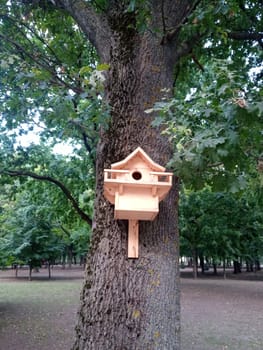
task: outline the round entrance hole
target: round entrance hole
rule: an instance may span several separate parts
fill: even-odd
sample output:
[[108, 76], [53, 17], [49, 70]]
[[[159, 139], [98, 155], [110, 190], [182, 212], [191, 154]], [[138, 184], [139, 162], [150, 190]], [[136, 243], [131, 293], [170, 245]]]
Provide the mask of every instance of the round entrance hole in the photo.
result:
[[140, 180], [142, 178], [142, 174], [138, 171], [136, 171], [132, 173], [132, 176], [134, 180]]

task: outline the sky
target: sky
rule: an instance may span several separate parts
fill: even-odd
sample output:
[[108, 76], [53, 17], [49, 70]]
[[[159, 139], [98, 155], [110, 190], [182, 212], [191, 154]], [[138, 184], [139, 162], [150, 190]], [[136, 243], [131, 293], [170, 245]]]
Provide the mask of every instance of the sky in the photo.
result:
[[[38, 144], [40, 143], [40, 139], [38, 134], [34, 131], [29, 131], [27, 135], [25, 135], [17, 136], [17, 143], [23, 147], [28, 147], [30, 144], [35, 143], [33, 144]], [[73, 148], [70, 144], [65, 142], [61, 142], [56, 144], [53, 149], [53, 152], [57, 154], [66, 155], [73, 153]]]

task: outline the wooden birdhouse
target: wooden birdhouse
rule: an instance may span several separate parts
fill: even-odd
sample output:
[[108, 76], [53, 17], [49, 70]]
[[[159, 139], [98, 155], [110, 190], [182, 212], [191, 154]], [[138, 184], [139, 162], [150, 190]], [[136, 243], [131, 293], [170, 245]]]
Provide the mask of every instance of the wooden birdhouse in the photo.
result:
[[111, 165], [111, 169], [104, 169], [104, 195], [111, 203], [115, 205], [115, 219], [129, 219], [128, 254], [129, 258], [138, 258], [138, 220], [153, 220], [159, 212], [159, 202], [165, 197], [172, 185], [172, 173], [165, 172], [165, 168], [156, 163], [139, 147], [123, 160]]

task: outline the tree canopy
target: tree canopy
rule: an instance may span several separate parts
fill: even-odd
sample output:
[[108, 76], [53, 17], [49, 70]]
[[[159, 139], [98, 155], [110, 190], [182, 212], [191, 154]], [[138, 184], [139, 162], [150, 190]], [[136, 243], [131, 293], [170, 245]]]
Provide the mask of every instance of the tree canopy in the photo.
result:
[[[71, 4], [66, 1], [0, 1], [0, 68], [1, 168], [1, 185], [12, 184], [12, 193], [21, 193], [26, 189], [30, 191], [32, 201], [43, 191], [52, 197], [58, 221], [69, 229], [76, 220], [72, 211], [91, 226], [94, 191], [94, 169], [97, 144], [101, 130], [109, 127], [111, 110], [104, 97], [104, 82], [110, 66], [107, 62], [107, 55], [102, 43], [96, 39], [96, 34], [105, 24], [105, 15], [115, 17], [111, 2], [104, 1], [86, 2], [81, 14], [76, 12], [80, 3]], [[123, 1], [123, 12], [128, 18], [134, 16], [135, 22], [126, 25], [141, 34], [152, 30], [162, 46], [176, 38], [179, 45], [175, 53], [177, 57], [174, 69], [174, 91], [164, 91], [163, 98], [152, 105], [144, 105], [148, 115], [155, 114], [151, 127], [161, 128], [173, 145], [174, 152], [169, 165], [189, 189], [199, 190], [207, 185], [216, 191], [229, 190], [234, 193], [245, 189], [249, 182], [262, 182], [262, 49], [263, 45], [262, 22], [262, 1], [193, 1], [182, 14], [177, 27], [169, 27], [168, 19], [164, 17], [165, 7], [162, 8], [162, 28], [158, 28], [153, 20], [150, 3], [143, 1]], [[69, 142], [72, 148], [72, 154], [68, 156], [56, 155], [52, 149], [56, 145], [63, 149], [63, 142]], [[23, 146], [21, 141], [27, 134], [29, 138], [33, 133], [38, 135], [39, 142]], [[86, 20], [93, 16], [97, 20], [85, 27]], [[27, 178], [45, 182], [44, 187]], [[107, 39], [110, 34], [102, 31], [101, 38]], [[189, 194], [189, 201], [200, 194]], [[201, 233], [196, 225], [194, 229]]]
[[[181, 178], [200, 189], [206, 182], [220, 189], [227, 187], [234, 191], [245, 186], [247, 168], [256, 168], [262, 152], [262, 64], [261, 60], [262, 42], [262, 14], [259, 10], [262, 5], [261, 1], [196, 1], [185, 15], [179, 28], [169, 28], [164, 21], [163, 28], [154, 28], [157, 38], [164, 42], [171, 39], [176, 33], [180, 31], [179, 40], [182, 44], [177, 54], [181, 57], [175, 68], [175, 89], [173, 98], [157, 102], [153, 108], [159, 115], [152, 125], [157, 126], [165, 124], [165, 130], [174, 145], [174, 155], [170, 164]], [[71, 13], [74, 9], [62, 2], [47, 2], [13, 1], [9, 3], [2, 2], [0, 11], [1, 25], [1, 113], [2, 145], [6, 158], [10, 159], [10, 152], [15, 152], [10, 143], [15, 137], [36, 129], [44, 143], [48, 142], [52, 145], [64, 140], [85, 147], [89, 160], [94, 162], [96, 144], [101, 126], [107, 127], [109, 120], [109, 109], [103, 101], [103, 86], [104, 74], [109, 68], [108, 64], [101, 63], [93, 45], [93, 34], [83, 32], [82, 23], [77, 24], [63, 8]], [[135, 13], [137, 21], [134, 25], [142, 32], [148, 29], [151, 13], [146, 2], [126, 1], [126, 14]], [[110, 12], [110, 3], [97, 1], [89, 5], [95, 6], [98, 16], [103, 17], [104, 13]], [[86, 38], [85, 34], [90, 34], [90, 43]], [[56, 22], [59, 15], [59, 27]]]

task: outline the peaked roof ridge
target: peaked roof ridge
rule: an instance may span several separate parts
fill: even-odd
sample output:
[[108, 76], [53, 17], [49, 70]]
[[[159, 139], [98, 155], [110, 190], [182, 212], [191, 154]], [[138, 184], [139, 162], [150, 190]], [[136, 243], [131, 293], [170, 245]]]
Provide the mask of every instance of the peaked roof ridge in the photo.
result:
[[148, 154], [140, 147], [138, 147], [124, 159], [118, 162], [112, 164], [111, 167], [113, 169], [118, 169], [122, 167], [133, 158], [138, 154], [142, 156], [146, 163], [151, 164], [149, 165], [155, 169], [153, 170], [164, 172], [165, 170], [166, 169], [162, 166], [153, 161]]

